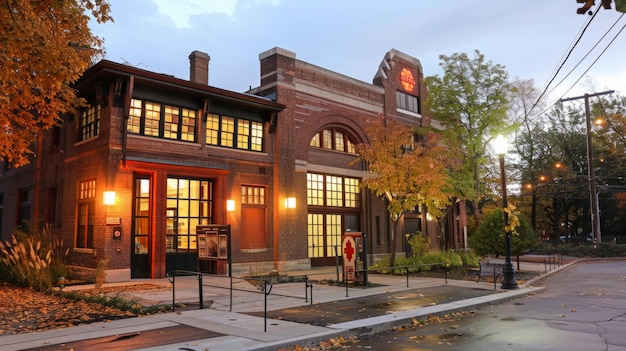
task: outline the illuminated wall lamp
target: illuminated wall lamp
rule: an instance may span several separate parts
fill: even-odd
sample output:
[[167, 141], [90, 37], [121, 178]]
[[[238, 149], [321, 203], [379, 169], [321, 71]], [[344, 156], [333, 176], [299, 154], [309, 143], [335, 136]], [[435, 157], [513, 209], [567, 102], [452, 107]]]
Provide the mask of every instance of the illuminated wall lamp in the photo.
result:
[[116, 192], [114, 191], [105, 191], [103, 195], [103, 204], [106, 205], [115, 205], [116, 197]]
[[292, 209], [296, 208], [296, 198], [294, 197], [290, 197], [285, 199], [285, 208]]
[[231, 212], [235, 211], [235, 201], [233, 200], [227, 200], [226, 207], [227, 212]]

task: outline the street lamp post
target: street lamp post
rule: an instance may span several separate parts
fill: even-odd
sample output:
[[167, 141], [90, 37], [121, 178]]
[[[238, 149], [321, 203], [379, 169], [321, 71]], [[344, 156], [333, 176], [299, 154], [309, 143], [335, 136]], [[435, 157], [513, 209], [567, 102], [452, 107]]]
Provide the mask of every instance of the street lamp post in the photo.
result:
[[507, 147], [506, 139], [501, 135], [499, 135], [494, 142], [495, 149], [499, 157], [499, 161], [501, 174], [502, 196], [503, 205], [504, 223], [506, 243], [506, 253], [505, 264], [503, 268], [503, 272], [504, 280], [501, 286], [502, 289], [512, 290], [518, 288], [518, 285], [516, 281], [511, 256], [511, 232], [507, 229], [509, 225], [507, 193], [506, 185], [505, 164], [504, 160]]

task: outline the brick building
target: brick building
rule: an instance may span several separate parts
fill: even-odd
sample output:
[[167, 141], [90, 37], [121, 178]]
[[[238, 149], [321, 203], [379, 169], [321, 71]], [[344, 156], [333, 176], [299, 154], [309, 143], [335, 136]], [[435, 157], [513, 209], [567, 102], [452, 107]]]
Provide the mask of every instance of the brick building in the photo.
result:
[[[55, 236], [62, 237], [71, 250], [68, 261], [77, 275], [89, 276], [102, 259], [108, 262], [107, 281], [121, 281], [140, 277], [158, 278], [175, 269], [203, 270], [221, 274], [227, 273], [227, 262], [233, 275], [257, 271], [306, 269], [312, 266], [334, 265], [344, 231], [365, 232], [372, 257], [390, 252], [389, 219], [383, 202], [358, 185], [367, 171], [355, 152], [355, 145], [368, 141], [364, 130], [367, 120], [382, 115], [416, 127], [435, 124], [420, 110], [426, 95], [420, 61], [393, 49], [384, 56], [371, 85], [299, 60], [294, 53], [277, 47], [260, 54], [261, 85], [243, 94], [208, 86], [210, 56], [195, 50], [190, 56], [190, 81], [103, 60], [87, 70], [75, 87], [90, 105], [78, 114], [65, 116], [62, 126], [49, 132], [38, 145], [37, 156], [30, 165], [15, 169], [8, 167], [0, 172], [0, 232], [2, 240], [8, 240], [13, 229], [25, 220], [48, 224]], [[444, 222], [430, 221], [424, 208], [404, 216], [396, 233], [426, 233], [435, 248], [465, 248], [465, 209], [461, 201], [449, 208]], [[215, 224], [230, 224], [230, 233], [209, 226]], [[396, 251], [407, 251], [407, 245], [400, 239]]]

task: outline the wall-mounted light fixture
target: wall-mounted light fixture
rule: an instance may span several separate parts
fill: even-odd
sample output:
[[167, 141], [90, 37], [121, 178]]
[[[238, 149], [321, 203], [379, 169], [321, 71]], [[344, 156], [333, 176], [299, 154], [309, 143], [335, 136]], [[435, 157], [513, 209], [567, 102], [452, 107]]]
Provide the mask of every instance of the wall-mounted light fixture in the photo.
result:
[[292, 209], [296, 208], [296, 198], [294, 197], [289, 197], [285, 199], [285, 208]]
[[227, 200], [226, 207], [227, 212], [231, 212], [235, 211], [235, 202], [236, 201], [228, 199], [230, 200]]
[[106, 205], [115, 205], [116, 197], [116, 192], [114, 191], [105, 191], [103, 195], [103, 204]]

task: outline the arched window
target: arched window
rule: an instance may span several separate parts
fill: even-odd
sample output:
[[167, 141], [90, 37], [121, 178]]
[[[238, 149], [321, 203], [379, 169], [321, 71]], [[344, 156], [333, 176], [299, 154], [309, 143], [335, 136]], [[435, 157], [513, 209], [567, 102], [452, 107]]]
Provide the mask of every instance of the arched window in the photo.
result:
[[320, 148], [354, 154], [356, 154], [356, 143], [352, 137], [346, 132], [340, 129], [332, 128], [326, 129], [319, 132], [311, 139], [310, 146]]

